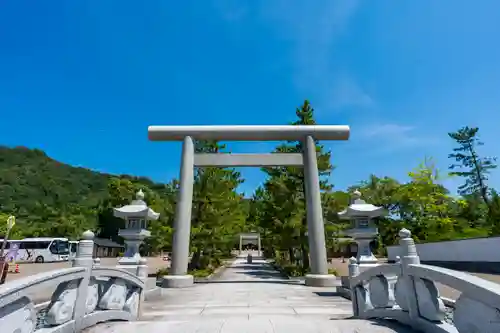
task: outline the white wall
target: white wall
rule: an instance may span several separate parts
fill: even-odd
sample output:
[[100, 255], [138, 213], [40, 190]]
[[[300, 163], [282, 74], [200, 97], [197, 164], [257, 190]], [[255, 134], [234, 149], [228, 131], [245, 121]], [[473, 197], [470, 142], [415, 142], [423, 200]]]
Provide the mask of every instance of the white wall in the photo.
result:
[[[480, 238], [441, 242], [417, 244], [417, 250], [421, 261], [435, 261], [458, 262], [500, 262], [500, 237], [492, 237], [488, 238]], [[399, 246], [388, 246], [387, 251], [389, 261], [395, 261], [396, 256], [400, 256]]]

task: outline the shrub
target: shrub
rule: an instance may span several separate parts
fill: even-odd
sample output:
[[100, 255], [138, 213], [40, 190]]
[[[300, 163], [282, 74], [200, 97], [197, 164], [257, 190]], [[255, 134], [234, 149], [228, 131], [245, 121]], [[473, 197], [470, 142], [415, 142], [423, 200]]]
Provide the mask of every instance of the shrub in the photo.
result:
[[210, 266], [211, 262], [211, 257], [210, 257], [207, 255], [202, 255], [199, 260], [199, 269], [205, 269]]
[[157, 270], [156, 275], [157, 278], [160, 277], [164, 276], [169, 274], [169, 272], [168, 268], [164, 267], [165, 268], [161, 268]]
[[214, 267], [212, 268], [216, 268], [220, 266], [221, 266], [222, 261], [220, 257], [218, 256], [214, 256], [216, 257], [211, 258], [210, 262], [210, 266]]
[[288, 276], [292, 277], [296, 277], [303, 276], [309, 272], [309, 270], [305, 269], [302, 267], [298, 265], [290, 264], [286, 264], [288, 265], [281, 266], [283, 270]]
[[207, 277], [213, 273], [214, 271], [215, 270], [211, 268], [208, 268], [204, 269], [200, 269], [191, 271], [190, 274], [198, 278]]

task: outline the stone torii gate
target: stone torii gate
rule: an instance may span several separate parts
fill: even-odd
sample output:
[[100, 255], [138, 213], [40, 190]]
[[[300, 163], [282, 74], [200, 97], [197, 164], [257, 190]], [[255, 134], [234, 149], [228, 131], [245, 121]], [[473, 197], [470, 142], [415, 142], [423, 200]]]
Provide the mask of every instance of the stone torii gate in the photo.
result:
[[257, 241], [258, 253], [259, 256], [263, 255], [261, 253], [262, 248], [261, 247], [261, 238], [260, 233], [255, 232], [251, 232], [249, 233], [241, 233], [239, 236], [239, 252], [241, 255], [244, 241], [249, 239]]
[[[306, 275], [305, 285], [330, 287], [335, 285], [335, 276], [328, 274], [325, 240], [315, 140], [349, 140], [350, 126], [322, 125], [233, 126], [151, 126], [147, 129], [150, 141], [183, 141], [179, 190], [174, 223], [174, 232], [172, 246], [172, 257], [170, 274], [164, 277], [163, 286], [173, 288], [187, 287], [193, 284], [193, 276], [187, 274], [188, 264], [194, 177], [194, 167], [252, 167], [295, 166], [304, 167], [307, 216], [308, 238], [310, 253], [311, 274]], [[305, 144], [303, 154], [295, 153], [242, 154], [219, 153], [215, 154], [195, 154], [193, 140], [244, 141], [301, 141]]]

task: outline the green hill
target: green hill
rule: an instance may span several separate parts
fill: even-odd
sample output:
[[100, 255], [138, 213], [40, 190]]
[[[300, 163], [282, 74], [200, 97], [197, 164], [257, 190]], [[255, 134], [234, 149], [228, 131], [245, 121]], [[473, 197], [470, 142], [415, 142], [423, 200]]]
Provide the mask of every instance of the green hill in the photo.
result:
[[107, 182], [111, 176], [83, 168], [75, 167], [57, 161], [49, 157], [41, 150], [22, 147], [11, 148], [5, 147], [0, 147], [0, 211], [7, 213], [15, 213], [24, 216], [23, 212], [33, 211], [40, 204], [56, 208], [64, 207], [70, 204], [77, 204], [87, 206], [97, 205], [101, 199], [105, 198], [107, 191]]
[[[17, 225], [14, 231], [15, 236], [21, 237], [34, 236], [62, 236], [77, 237], [85, 229], [99, 229], [100, 217], [108, 209], [110, 196], [108, 186], [111, 180], [117, 178], [152, 189], [160, 190], [165, 188], [165, 184], [157, 184], [146, 178], [139, 178], [125, 175], [117, 176], [102, 173], [79, 167], [75, 167], [52, 159], [41, 150], [22, 147], [9, 148], [4, 146], [0, 146], [0, 214], [6, 215], [13, 214], [17, 217]], [[134, 194], [130, 190], [122, 200], [122, 205]], [[5, 227], [0, 220], [0, 235]]]

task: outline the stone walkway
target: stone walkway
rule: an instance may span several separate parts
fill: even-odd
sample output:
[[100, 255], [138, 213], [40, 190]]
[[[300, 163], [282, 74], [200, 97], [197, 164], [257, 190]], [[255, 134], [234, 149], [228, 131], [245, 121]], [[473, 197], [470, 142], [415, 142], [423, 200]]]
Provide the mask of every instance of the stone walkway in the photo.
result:
[[191, 288], [181, 289], [164, 289], [162, 300], [143, 303], [141, 321], [129, 323], [119, 322], [101, 324], [88, 330], [89, 333], [126, 333], [141, 332], [154, 333], [158, 332], [201, 333], [285, 332], [289, 333], [298, 332], [304, 333], [313, 332], [351, 333], [359, 332], [376, 333], [388, 333], [392, 332], [411, 333], [411, 330], [399, 328], [390, 328], [375, 322], [360, 320], [346, 319], [352, 316], [351, 302], [337, 295], [333, 289], [306, 287], [299, 281], [286, 280], [264, 260], [254, 259], [252, 264], [247, 264], [245, 255], [237, 259], [215, 280], [197, 284]]

